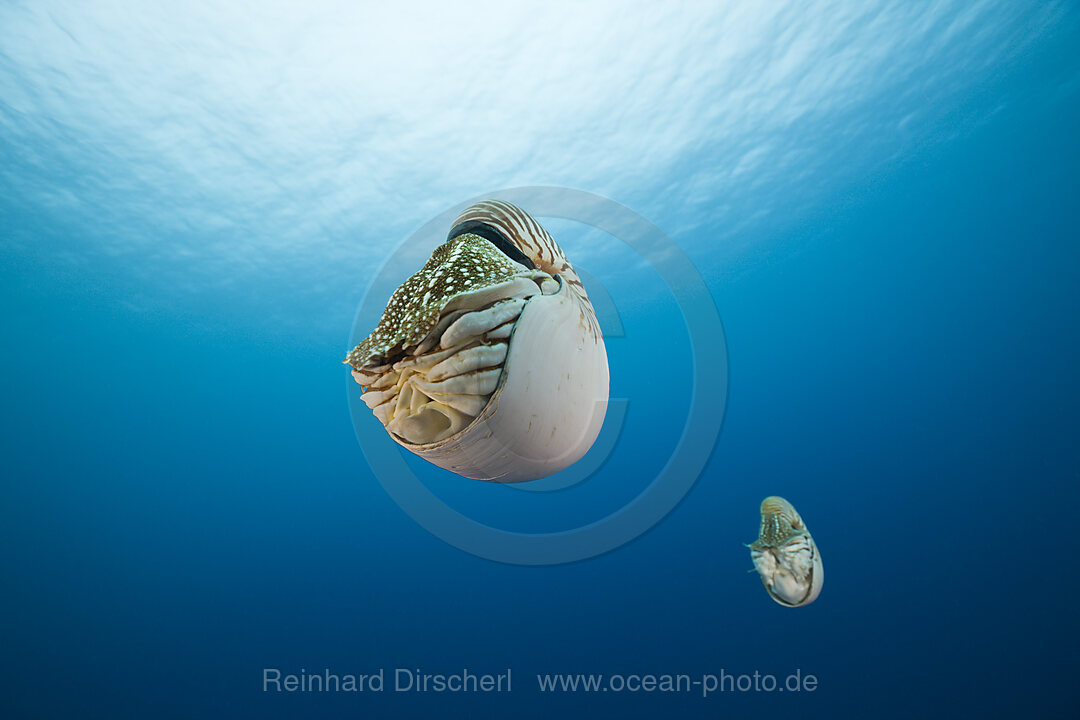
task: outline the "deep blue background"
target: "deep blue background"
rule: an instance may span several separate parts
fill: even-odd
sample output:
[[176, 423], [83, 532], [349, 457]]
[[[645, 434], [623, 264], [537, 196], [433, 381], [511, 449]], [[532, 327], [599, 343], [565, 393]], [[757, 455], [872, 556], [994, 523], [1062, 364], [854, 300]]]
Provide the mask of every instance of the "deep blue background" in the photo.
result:
[[[124, 305], [136, 282], [112, 265], [74, 267], [51, 262], [51, 242], [80, 232], [62, 216], [10, 203], [2, 205], [3, 228], [41, 237], [40, 244], [5, 253], [0, 269], [2, 519], [0, 523], [0, 713], [7, 717], [206, 717], [600, 716], [651, 717], [664, 713], [743, 717], [768, 712], [827, 718], [858, 712], [879, 717], [1064, 715], [1076, 706], [1076, 512], [1080, 496], [1080, 385], [1076, 373], [1080, 336], [1080, 98], [1075, 85], [987, 116], [977, 112], [999, 93], [1055, 83], [1077, 70], [1076, 43], [1058, 36], [1007, 74], [976, 90], [946, 120], [964, 132], [889, 163], [802, 218], [757, 226], [760, 250], [735, 270], [701, 264], [724, 323], [730, 355], [730, 395], [722, 434], [704, 474], [684, 502], [658, 527], [616, 552], [568, 566], [536, 568], [501, 565], [464, 554], [427, 534], [395, 506], [367, 469], [349, 419], [340, 364], [349, 331], [283, 330], [254, 318], [218, 322], [214, 296], [147, 312]], [[794, 501], [823, 552], [827, 578], [821, 598], [811, 607], [787, 611], [768, 600], [740, 543], [754, 540], [760, 498], [775, 492]], [[720, 672], [814, 673], [820, 685], [812, 695], [539, 695], [532, 677], [539, 672]], [[267, 695], [259, 691], [262, 667], [363, 673], [379, 667], [515, 672], [512, 695]], [[657, 379], [619, 385], [641, 414], [620, 440], [618, 467], [651, 462], [650, 429], [682, 422], [643, 410]], [[629, 343], [663, 318], [623, 308]], [[706, 223], [677, 243], [708, 245]], [[633, 379], [633, 358], [623, 353], [614, 375]]]

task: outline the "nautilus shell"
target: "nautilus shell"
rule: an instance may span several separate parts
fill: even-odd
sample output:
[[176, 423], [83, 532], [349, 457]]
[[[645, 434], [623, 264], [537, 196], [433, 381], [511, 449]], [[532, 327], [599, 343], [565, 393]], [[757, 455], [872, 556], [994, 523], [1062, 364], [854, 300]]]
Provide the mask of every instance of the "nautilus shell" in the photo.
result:
[[823, 582], [823, 568], [820, 554], [813, 539], [800, 516], [790, 502], [778, 496], [770, 496], [761, 503], [761, 522], [758, 539], [749, 545], [754, 566], [770, 596], [779, 604], [789, 607], [803, 606], [813, 602], [819, 595]]
[[500, 482], [521, 482], [551, 475], [582, 458], [600, 432], [607, 406], [609, 377], [606, 350], [597, 319], [582, 282], [555, 240], [528, 213], [509, 203], [492, 200], [470, 206], [456, 219], [445, 243], [436, 248], [425, 265], [394, 292], [376, 329], [345, 357], [357, 382], [366, 390], [361, 397], [394, 440], [422, 458], [464, 477]]

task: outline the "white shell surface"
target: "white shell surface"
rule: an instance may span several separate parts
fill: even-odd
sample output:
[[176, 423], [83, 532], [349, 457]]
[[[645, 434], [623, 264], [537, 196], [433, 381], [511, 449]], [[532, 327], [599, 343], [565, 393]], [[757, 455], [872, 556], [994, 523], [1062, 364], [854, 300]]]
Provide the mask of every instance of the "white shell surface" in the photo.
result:
[[814, 601], [820, 593], [823, 583], [823, 567], [820, 554], [814, 541], [801, 517], [789, 501], [777, 496], [770, 496], [761, 503], [761, 522], [758, 539], [749, 545], [754, 566], [770, 596], [778, 603], [787, 607], [797, 607], [807, 605]]

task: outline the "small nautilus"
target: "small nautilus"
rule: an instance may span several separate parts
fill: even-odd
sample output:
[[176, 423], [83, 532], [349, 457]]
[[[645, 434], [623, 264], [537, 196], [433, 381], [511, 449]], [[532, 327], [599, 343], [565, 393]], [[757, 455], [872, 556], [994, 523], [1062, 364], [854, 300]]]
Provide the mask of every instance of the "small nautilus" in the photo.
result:
[[800, 516], [790, 502], [778, 496], [769, 496], [761, 504], [761, 522], [758, 539], [749, 545], [754, 566], [770, 596], [779, 604], [789, 607], [803, 606], [813, 602], [819, 595], [823, 582], [823, 568], [820, 554], [813, 539]]
[[464, 477], [497, 482], [519, 482], [545, 477], [571, 465], [585, 454], [599, 434], [607, 408], [609, 375], [605, 345], [595, 313], [580, 278], [554, 239], [528, 213], [509, 203], [492, 200], [471, 205], [455, 220], [445, 243], [435, 249], [425, 266], [395, 290], [375, 330], [349, 353], [345, 360], [364, 392], [361, 397], [395, 442], [428, 461]]

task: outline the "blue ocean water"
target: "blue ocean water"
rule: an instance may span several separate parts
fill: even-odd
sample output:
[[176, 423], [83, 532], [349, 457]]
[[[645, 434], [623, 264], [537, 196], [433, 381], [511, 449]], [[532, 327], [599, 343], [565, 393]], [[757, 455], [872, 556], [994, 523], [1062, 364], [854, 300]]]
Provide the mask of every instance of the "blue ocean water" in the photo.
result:
[[[0, 5], [0, 360], [4, 429], [0, 436], [0, 714], [4, 717], [749, 717], [772, 712], [807, 717], [1067, 716], [1076, 702], [1076, 540], [1069, 515], [1079, 500], [1080, 232], [1080, 16], [1072, 3], [822, 3], [638, 6], [568, 5], [379, 8], [345, 5], [11, 3]], [[723, 323], [724, 352], [694, 363], [695, 340], [674, 289], [621, 238], [571, 219], [538, 215], [603, 297], [614, 397], [625, 401], [625, 422], [587, 480], [557, 492], [535, 492], [469, 481], [405, 460], [432, 494], [466, 517], [516, 533], [562, 533], [600, 521], [646, 492], [678, 446], [691, 411], [723, 426], [688, 494], [652, 528], [609, 552], [561, 565], [498, 563], [439, 540], [395, 501], [360, 446], [383, 431], [353, 422], [344, 357], [362, 306], [404, 241], [432, 220], [477, 197], [541, 187], [591, 193], [628, 208], [663, 232], [695, 267]], [[762, 497], [785, 495], [806, 519], [825, 561], [822, 597], [806, 608], [781, 609], [748, 571]], [[610, 681], [651, 675], [788, 677], [815, 677], [812, 691], [631, 691]], [[512, 674], [511, 692], [395, 692], [395, 672]], [[291, 674], [386, 674], [383, 692], [280, 692], [263, 684], [267, 668]], [[603, 675], [608, 691], [542, 692], [537, 675]], [[726, 374], [725, 391], [696, 395], [701, 380]]]

